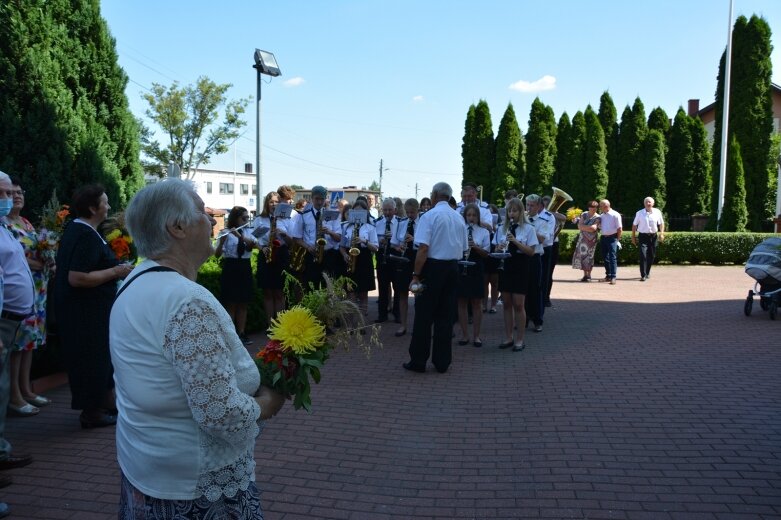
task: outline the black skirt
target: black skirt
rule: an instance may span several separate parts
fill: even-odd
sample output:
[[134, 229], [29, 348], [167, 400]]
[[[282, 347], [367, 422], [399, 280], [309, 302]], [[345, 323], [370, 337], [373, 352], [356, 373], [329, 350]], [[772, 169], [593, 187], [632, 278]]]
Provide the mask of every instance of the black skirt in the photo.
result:
[[472, 266], [468, 266], [464, 270], [464, 266], [459, 264], [459, 275], [457, 285], [457, 296], [460, 298], [477, 299], [481, 299], [485, 297], [484, 265], [482, 258], [472, 256], [470, 260], [476, 263]]
[[257, 271], [256, 275], [258, 287], [262, 289], [279, 290], [283, 289], [284, 285], [284, 276], [282, 271], [289, 266], [290, 257], [288, 245], [283, 245], [276, 248], [275, 249], [270, 263], [266, 261], [266, 256], [262, 253], [258, 255]]
[[[498, 268], [500, 264], [500, 259], [494, 258], [489, 256], [484, 259], [484, 271], [486, 275], [489, 275], [499, 273]], [[496, 247], [492, 243], [491, 247], [490, 252], [495, 252]]]
[[504, 292], [516, 294], [527, 294], [529, 279], [529, 257], [522, 253], [516, 252], [510, 257], [505, 259], [504, 264], [504, 270], [499, 272], [499, 291]]
[[373, 261], [373, 253], [367, 248], [360, 248], [361, 252], [358, 258], [355, 273], [348, 275], [355, 285], [354, 292], [366, 292], [375, 290], [376, 286], [375, 281]]
[[221, 294], [221, 301], [224, 303], [248, 303], [252, 301], [254, 287], [250, 259], [226, 258], [222, 258], [222, 270], [220, 278]]

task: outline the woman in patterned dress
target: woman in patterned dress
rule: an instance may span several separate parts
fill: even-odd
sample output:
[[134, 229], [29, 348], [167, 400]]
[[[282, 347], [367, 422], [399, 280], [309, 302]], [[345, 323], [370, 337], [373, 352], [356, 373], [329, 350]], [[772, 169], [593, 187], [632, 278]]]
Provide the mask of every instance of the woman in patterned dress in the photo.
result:
[[54, 268], [53, 259], [47, 260], [43, 258], [39, 249], [39, 236], [30, 222], [19, 214], [25, 205], [24, 191], [18, 178], [12, 177], [13, 193], [13, 207], [7, 218], [10, 229], [23, 246], [33, 278], [35, 291], [34, 312], [21, 323], [10, 359], [10, 398], [8, 407], [11, 414], [19, 416], [31, 416], [39, 413], [39, 407], [45, 406], [51, 402], [48, 398], [35, 394], [32, 388], [30, 379], [33, 351], [46, 345], [46, 315], [47, 285], [50, 274]]
[[573, 269], [583, 269], [584, 275], [581, 281], [586, 282], [591, 281], [591, 273], [594, 263], [594, 255], [595, 249], [598, 239], [597, 233], [600, 217], [597, 213], [598, 205], [597, 201], [591, 200], [588, 205], [588, 210], [575, 220], [580, 232], [575, 247], [575, 251], [573, 255], [572, 265]]

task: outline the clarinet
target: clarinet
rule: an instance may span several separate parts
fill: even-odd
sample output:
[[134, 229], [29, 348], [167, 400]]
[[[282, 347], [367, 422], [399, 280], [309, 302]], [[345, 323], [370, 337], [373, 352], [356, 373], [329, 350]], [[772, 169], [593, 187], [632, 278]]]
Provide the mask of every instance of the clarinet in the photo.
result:
[[388, 255], [389, 257], [390, 239], [390, 235], [391, 219], [386, 218], [386, 224], [384, 236], [385, 241], [383, 246], [382, 261], [382, 265], [387, 265]]

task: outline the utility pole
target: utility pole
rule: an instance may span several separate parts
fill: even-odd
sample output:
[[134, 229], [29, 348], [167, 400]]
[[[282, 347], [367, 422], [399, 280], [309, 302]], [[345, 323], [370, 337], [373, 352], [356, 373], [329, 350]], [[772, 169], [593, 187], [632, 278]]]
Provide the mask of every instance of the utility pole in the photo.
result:
[[417, 201], [418, 197], [418, 183], [416, 183], [415, 186], [415, 198]]
[[380, 160], [379, 171], [379, 201], [383, 201], [382, 192], [382, 188], [383, 168], [383, 159]]

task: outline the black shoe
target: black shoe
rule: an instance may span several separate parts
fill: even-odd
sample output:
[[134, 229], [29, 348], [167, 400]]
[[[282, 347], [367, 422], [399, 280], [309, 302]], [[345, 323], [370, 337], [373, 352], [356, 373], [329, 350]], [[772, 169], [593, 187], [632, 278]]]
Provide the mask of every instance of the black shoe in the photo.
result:
[[11, 455], [5, 459], [0, 460], [0, 470], [5, 470], [22, 467], [26, 466], [33, 462], [32, 456], [27, 454], [15, 456]]
[[482, 347], [482, 341], [474, 341], [473, 344], [473, 346], [478, 348]]
[[104, 414], [97, 418], [87, 418], [82, 415], [80, 418], [81, 427], [84, 429], [89, 429], [105, 427], [112, 426], [116, 424], [116, 416], [108, 415], [109, 414]]
[[447, 372], [448, 368], [447, 367], [441, 368], [439, 367], [435, 367], [437, 372], [439, 373], [443, 373]]
[[513, 341], [509, 341], [509, 342], [502, 343], [497, 347], [500, 349], [505, 349], [509, 348], [513, 346]]
[[547, 309], [548, 308], [552, 307], [552, 305], [551, 301], [546, 301], [544, 305]]
[[414, 365], [410, 362], [406, 362], [408, 363], [403, 363], [403, 368], [407, 370], [420, 373], [424, 373], [425, 371], [425, 367], [419, 367]]
[[460, 340], [458, 341], [458, 345], [463, 346], [468, 344], [469, 342], [469, 340], [467, 339], [465, 340]]
[[378, 317], [378, 319], [375, 319], [374, 322], [380, 324], [378, 323], [383, 323], [388, 321], [388, 317], [387, 315], [385, 316]]
[[242, 342], [245, 346], [250, 345], [253, 343], [253, 339], [252, 341], [245, 333], [241, 333], [243, 334], [239, 334], [239, 336]]
[[405, 335], [406, 333], [406, 329], [404, 329], [400, 331], [396, 331], [394, 335], [397, 337], [401, 337]]

